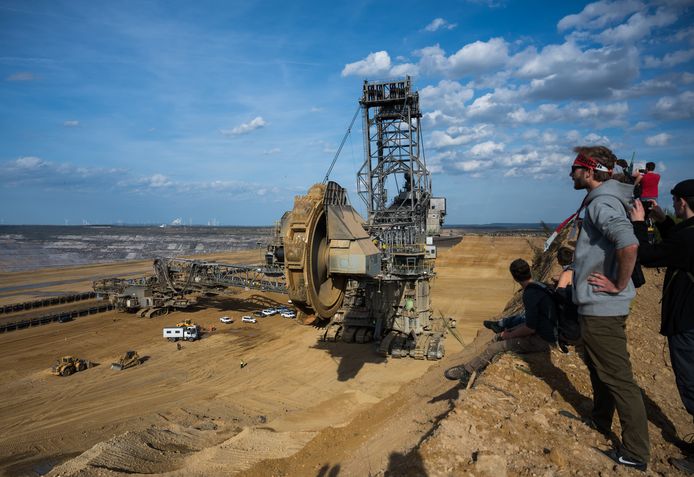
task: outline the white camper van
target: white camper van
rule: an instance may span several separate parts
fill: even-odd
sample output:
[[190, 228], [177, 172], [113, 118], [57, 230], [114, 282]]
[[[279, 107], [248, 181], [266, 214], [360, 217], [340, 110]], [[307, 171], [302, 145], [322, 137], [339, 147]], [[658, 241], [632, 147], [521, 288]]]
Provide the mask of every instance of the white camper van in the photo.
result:
[[195, 326], [183, 326], [179, 327], [167, 327], [163, 328], [163, 337], [168, 339], [170, 341], [175, 341], [182, 340], [193, 341], [199, 338], [198, 328]]

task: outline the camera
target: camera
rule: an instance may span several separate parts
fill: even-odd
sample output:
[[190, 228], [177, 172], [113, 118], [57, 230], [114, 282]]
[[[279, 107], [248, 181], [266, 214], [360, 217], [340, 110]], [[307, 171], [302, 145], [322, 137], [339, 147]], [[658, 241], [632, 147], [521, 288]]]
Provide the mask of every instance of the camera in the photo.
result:
[[653, 202], [650, 200], [641, 200], [641, 202], [643, 206], [646, 218], [648, 216], [651, 211], [653, 207]]

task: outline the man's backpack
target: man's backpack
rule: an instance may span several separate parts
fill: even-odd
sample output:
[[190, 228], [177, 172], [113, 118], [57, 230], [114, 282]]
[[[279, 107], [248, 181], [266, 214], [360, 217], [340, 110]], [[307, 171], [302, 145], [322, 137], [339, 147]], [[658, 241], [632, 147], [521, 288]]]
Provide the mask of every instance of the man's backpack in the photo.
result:
[[542, 283], [536, 282], [532, 282], [527, 286], [534, 286], [542, 290], [551, 297], [556, 307], [557, 314], [556, 333], [557, 339], [562, 349], [565, 344], [573, 344], [579, 341], [581, 337], [580, 325], [578, 319], [578, 313], [576, 305], [572, 301], [572, 286], [561, 289], [553, 289]]

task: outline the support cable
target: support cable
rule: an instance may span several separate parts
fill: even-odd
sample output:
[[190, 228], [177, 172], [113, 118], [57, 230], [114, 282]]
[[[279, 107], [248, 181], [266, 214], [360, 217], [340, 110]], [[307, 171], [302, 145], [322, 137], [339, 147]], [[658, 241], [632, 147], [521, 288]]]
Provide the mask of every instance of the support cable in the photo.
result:
[[328, 170], [323, 180], [323, 184], [327, 183], [330, 175], [334, 166], [345, 143], [347, 138], [350, 134], [352, 128], [360, 110], [361, 110], [361, 105], [359, 105], [356, 110], [348, 128], [344, 136]]

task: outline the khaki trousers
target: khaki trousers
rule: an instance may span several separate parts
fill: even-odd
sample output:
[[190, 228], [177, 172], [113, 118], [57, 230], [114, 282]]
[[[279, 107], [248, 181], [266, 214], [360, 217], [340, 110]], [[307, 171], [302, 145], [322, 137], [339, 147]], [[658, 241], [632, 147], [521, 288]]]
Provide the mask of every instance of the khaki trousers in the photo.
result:
[[539, 336], [534, 335], [495, 342], [489, 344], [480, 354], [464, 364], [465, 369], [471, 373], [479, 370], [487, 366], [496, 355], [508, 351], [520, 354], [538, 352], [548, 352], [550, 349], [550, 344]]
[[622, 431], [622, 452], [627, 456], [647, 463], [649, 456], [649, 442], [647, 418], [641, 390], [634, 380], [627, 345], [625, 330], [626, 316], [594, 316], [580, 315], [581, 334], [585, 352], [585, 360], [589, 370], [593, 391], [594, 406], [592, 417], [598, 428], [611, 429], [615, 408], [620, 420]]

